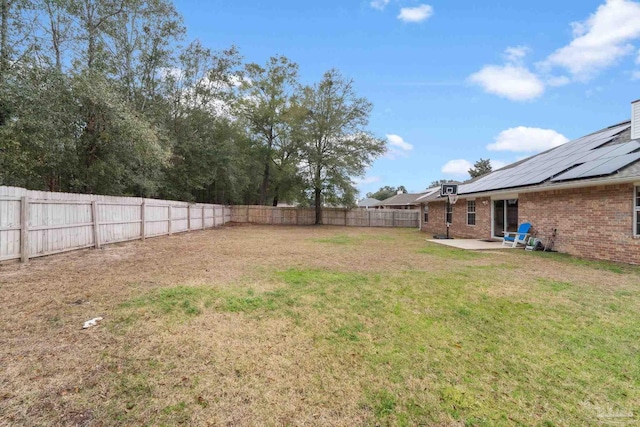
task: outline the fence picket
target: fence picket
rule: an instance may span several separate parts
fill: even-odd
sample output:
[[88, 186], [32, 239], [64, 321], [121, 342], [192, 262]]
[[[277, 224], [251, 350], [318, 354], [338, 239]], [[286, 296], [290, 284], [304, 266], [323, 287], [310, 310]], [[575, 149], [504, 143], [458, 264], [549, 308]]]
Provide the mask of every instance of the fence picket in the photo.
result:
[[[0, 261], [19, 259], [26, 262], [31, 258], [89, 247], [100, 247], [105, 244], [140, 239], [186, 231], [185, 227], [198, 229], [197, 216], [190, 214], [188, 219], [178, 214], [181, 211], [190, 210], [190, 204], [186, 202], [110, 196], [32, 191], [17, 187], [0, 186]], [[202, 204], [202, 229], [213, 227], [229, 222], [231, 218], [223, 215], [222, 221], [216, 222], [215, 213], [216, 205]], [[207, 224], [206, 211], [214, 211], [214, 217]], [[177, 213], [169, 213], [170, 207], [175, 205]], [[192, 225], [184, 222], [197, 221]]]
[[[353, 227], [382, 227], [419, 228], [420, 210], [393, 210], [389, 209], [373, 210], [334, 208], [323, 208], [323, 224]], [[231, 206], [231, 221], [239, 223], [294, 225], [313, 225], [315, 221], [315, 208], [280, 208], [268, 206], [239, 206]]]

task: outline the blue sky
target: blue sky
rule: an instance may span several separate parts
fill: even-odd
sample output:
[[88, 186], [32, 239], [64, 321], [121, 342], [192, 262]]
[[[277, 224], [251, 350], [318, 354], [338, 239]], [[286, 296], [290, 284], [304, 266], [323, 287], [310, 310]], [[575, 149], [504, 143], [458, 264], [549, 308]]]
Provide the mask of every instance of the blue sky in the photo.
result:
[[389, 154], [377, 160], [358, 185], [362, 195], [385, 185], [405, 185], [409, 191], [420, 191], [439, 178], [465, 179], [467, 166], [480, 158], [491, 158], [497, 167], [630, 118], [630, 102], [640, 97], [640, 2], [629, 0], [525, 1], [407, 0], [340, 0], [308, 1], [295, 0], [179, 1], [175, 4], [185, 19], [189, 39], [198, 38], [207, 46], [219, 50], [236, 44], [247, 62], [264, 63], [271, 56], [281, 54], [298, 63], [303, 84], [317, 82], [325, 71], [334, 67], [355, 81], [357, 92], [375, 104], [369, 128], [378, 136], [389, 140]]

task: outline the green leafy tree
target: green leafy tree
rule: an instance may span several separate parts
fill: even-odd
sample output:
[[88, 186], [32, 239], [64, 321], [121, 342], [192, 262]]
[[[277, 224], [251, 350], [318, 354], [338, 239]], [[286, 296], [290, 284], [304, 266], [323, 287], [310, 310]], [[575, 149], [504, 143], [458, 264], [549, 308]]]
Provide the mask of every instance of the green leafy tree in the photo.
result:
[[244, 199], [247, 187], [253, 185], [255, 173], [260, 168], [257, 163], [258, 151], [254, 143], [243, 130], [242, 126], [234, 121], [230, 115], [230, 110], [234, 97], [233, 90], [237, 68], [240, 61], [238, 53], [234, 48], [216, 53], [194, 41], [180, 54], [178, 67], [166, 75], [162, 85], [163, 99], [167, 100], [167, 120], [165, 124], [172, 147], [172, 155], [166, 171], [166, 184], [162, 194], [166, 197], [188, 200], [238, 202]]
[[492, 172], [492, 167], [489, 159], [482, 159], [482, 158], [475, 162], [473, 167], [468, 170], [469, 175], [473, 178]]
[[301, 151], [301, 162], [308, 188], [311, 193], [316, 212], [316, 224], [322, 224], [322, 204], [354, 205], [357, 192], [350, 177], [361, 176], [374, 159], [385, 152], [385, 141], [375, 137], [366, 130], [373, 105], [367, 100], [356, 95], [352, 80], [344, 78], [337, 70], [333, 69], [325, 73], [321, 81], [316, 85], [304, 88], [297, 102], [299, 107], [299, 134], [302, 142]]
[[256, 141], [260, 142], [263, 153], [263, 174], [259, 192], [259, 204], [267, 204], [268, 196], [273, 195], [273, 206], [277, 205], [280, 196], [289, 194], [299, 181], [294, 178], [297, 174], [298, 150], [298, 141], [293, 137], [292, 120], [292, 97], [298, 89], [298, 65], [282, 56], [270, 57], [265, 66], [253, 63], [245, 64], [241, 85], [241, 94], [235, 105], [235, 113], [243, 119], [248, 131]]
[[383, 186], [378, 191], [374, 192], [367, 193], [366, 196], [368, 198], [373, 198], [381, 201], [389, 198], [395, 195], [400, 191], [406, 193], [406, 189], [403, 185], [396, 188], [389, 186]]
[[182, 23], [182, 19], [171, 2], [164, 0], [128, 0], [122, 3], [122, 10], [109, 20], [107, 29], [114, 54], [108, 56], [107, 61], [109, 72], [119, 84], [120, 89], [129, 101], [134, 104], [137, 110], [144, 111], [146, 106], [151, 102], [158, 88], [158, 78], [162, 70], [167, 69], [173, 66], [173, 50], [171, 45], [183, 37], [185, 30]]
[[78, 131], [76, 125], [78, 119], [71, 79], [64, 75], [35, 67], [24, 67], [9, 80], [5, 82], [4, 90], [11, 100], [10, 120], [0, 127], [0, 182], [5, 184], [52, 191], [70, 191], [70, 181], [75, 179], [77, 162], [75, 144]]
[[72, 88], [78, 107], [76, 126], [80, 129], [76, 141], [78, 172], [76, 182], [73, 186], [75, 191], [106, 194], [130, 194], [144, 196], [156, 195], [163, 166], [168, 159], [168, 152], [156, 130], [152, 125], [140, 117], [105, 78], [88, 71], [74, 79]]

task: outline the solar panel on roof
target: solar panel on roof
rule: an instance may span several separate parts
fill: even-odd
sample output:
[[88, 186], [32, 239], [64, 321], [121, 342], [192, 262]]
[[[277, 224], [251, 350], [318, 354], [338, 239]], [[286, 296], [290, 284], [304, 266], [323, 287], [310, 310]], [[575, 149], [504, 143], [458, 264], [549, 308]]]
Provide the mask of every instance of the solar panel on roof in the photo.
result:
[[579, 165], [564, 173], [553, 178], [551, 181], [560, 181], [573, 179], [577, 179], [581, 177], [585, 174], [594, 169], [607, 162], [610, 159], [599, 159], [591, 161]]
[[593, 150], [590, 152], [585, 154], [585, 156], [580, 158], [580, 162], [586, 162], [594, 160], [601, 158], [610, 158], [628, 154], [640, 148], [640, 143], [637, 141], [633, 141], [625, 143], [613, 145]]
[[[547, 152], [543, 153], [512, 167], [492, 173], [472, 183], [461, 185], [458, 191], [462, 194], [474, 193], [505, 188], [511, 188], [542, 183], [551, 178], [555, 181], [610, 174], [638, 159], [628, 153], [640, 148], [640, 143], [636, 141], [604, 147], [602, 146], [612, 141], [616, 136], [630, 127], [629, 122], [569, 142]], [[599, 175], [584, 175], [597, 172]]]
[[581, 165], [553, 179], [554, 182], [575, 179], [593, 177], [611, 174], [632, 163], [640, 159], [640, 153], [632, 153], [615, 157], [596, 160]]
[[583, 174], [581, 178], [592, 176], [608, 175], [613, 173], [630, 164], [640, 159], [640, 153], [633, 153], [615, 157], [610, 159], [605, 163], [598, 167], [588, 172], [588, 174]]

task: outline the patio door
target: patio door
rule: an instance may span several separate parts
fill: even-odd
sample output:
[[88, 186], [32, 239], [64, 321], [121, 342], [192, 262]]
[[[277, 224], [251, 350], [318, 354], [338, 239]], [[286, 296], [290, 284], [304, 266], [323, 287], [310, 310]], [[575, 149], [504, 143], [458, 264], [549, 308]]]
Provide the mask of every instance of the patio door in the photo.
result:
[[518, 225], [518, 199], [510, 199], [506, 200], [493, 200], [493, 231], [494, 237], [499, 237], [500, 239], [503, 235], [503, 231], [510, 231], [514, 232], [517, 231]]

